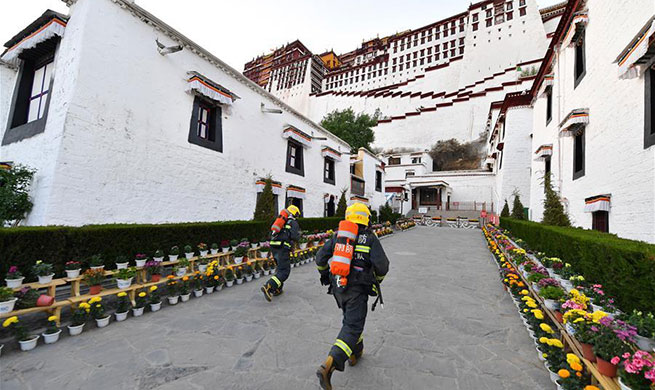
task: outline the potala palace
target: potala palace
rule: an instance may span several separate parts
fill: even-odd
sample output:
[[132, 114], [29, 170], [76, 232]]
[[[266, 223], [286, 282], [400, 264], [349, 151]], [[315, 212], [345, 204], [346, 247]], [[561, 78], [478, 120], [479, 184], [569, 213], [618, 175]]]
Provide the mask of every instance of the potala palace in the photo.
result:
[[[545, 174], [549, 174], [574, 225], [614, 233], [623, 237], [655, 243], [655, 119], [654, 115], [655, 5], [652, 0], [573, 0], [540, 10], [535, 0], [486, 0], [471, 5], [457, 15], [389, 36], [366, 40], [348, 53], [313, 52], [298, 39], [251, 61], [239, 72], [130, 0], [67, 0], [68, 15], [48, 11], [8, 41], [0, 62], [0, 162], [27, 165], [37, 170], [33, 187], [34, 209], [23, 223], [31, 225], [201, 221], [251, 219], [264, 177], [272, 176], [279, 209], [293, 202], [308, 216], [332, 215], [341, 192], [376, 209], [388, 202], [400, 213], [451, 216], [487, 213], [492, 219], [518, 192], [531, 220], [542, 220]], [[381, 115], [375, 130], [377, 155], [363, 148], [353, 153], [349, 145], [317, 124], [329, 112], [346, 109]], [[482, 140], [485, 146], [477, 170], [435, 171], [429, 149], [439, 141], [454, 139], [464, 142]]]

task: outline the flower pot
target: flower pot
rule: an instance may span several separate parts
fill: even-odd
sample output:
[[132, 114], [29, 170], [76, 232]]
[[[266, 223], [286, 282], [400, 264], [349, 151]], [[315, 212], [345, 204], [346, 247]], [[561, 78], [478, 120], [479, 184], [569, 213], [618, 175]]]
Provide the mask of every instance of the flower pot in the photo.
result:
[[619, 385], [621, 390], [632, 390], [632, 388], [628, 386], [623, 383], [621, 378], [619, 376], [619, 381], [618, 379]]
[[10, 288], [17, 288], [21, 286], [23, 282], [24, 278], [25, 277], [20, 277], [22, 278], [14, 279], [5, 279], [7, 287]]
[[49, 334], [43, 333], [42, 335], [44, 339], [45, 344], [51, 344], [56, 343], [59, 339], [62, 330], [58, 330], [57, 332]]
[[259, 247], [261, 247], [267, 242], [265, 241], [260, 241], [259, 243]]
[[243, 282], [243, 278], [238, 278], [237, 280], [236, 278], [236, 283], [237, 285], [241, 285]]
[[220, 250], [216, 249], [211, 249], [210, 252], [213, 256], [214, 255], [218, 254], [218, 251]]
[[107, 326], [109, 323], [110, 317], [109, 315], [104, 318], [98, 319], [96, 319], [96, 323], [98, 328], [102, 328]]
[[313, 241], [312, 245], [315, 247], [319, 245], [319, 241]]
[[29, 351], [34, 349], [37, 345], [38, 340], [40, 336], [36, 335], [38, 336], [33, 336], [33, 338], [25, 341], [19, 341], [20, 347], [22, 351]]
[[74, 279], [79, 277], [81, 269], [77, 269], [75, 270], [66, 270], [67, 278], [70, 279]]
[[54, 273], [49, 275], [43, 276], [38, 276], [38, 283], [41, 284], [47, 284], [51, 283], [54, 275]]
[[557, 320], [560, 324], [563, 323], [563, 314], [561, 312], [557, 311], [554, 312], [554, 313]]
[[261, 272], [258, 272], [253, 275], [255, 279], [259, 279], [261, 276]]
[[574, 327], [572, 326], [570, 322], [568, 322], [565, 324], [565, 328], [568, 334], [572, 336], [575, 335], [576, 331]]
[[180, 298], [182, 302], [186, 302], [189, 301], [191, 293], [190, 295], [190, 293], [188, 294], [182, 294], [181, 293]]
[[4, 302], [0, 302], [0, 314], [3, 314], [8, 313], [14, 310], [14, 307], [17, 300], [17, 298], [13, 298], [9, 300]]
[[117, 270], [123, 269], [127, 269], [129, 263], [127, 262], [123, 262], [125, 263], [116, 263]]
[[169, 296], [168, 298], [167, 296], [168, 302], [171, 305], [175, 305], [177, 304], [179, 300], [179, 296]]
[[546, 358], [543, 357], [543, 352], [541, 352], [541, 351], [537, 349], [537, 351], [538, 359], [543, 362], [546, 361]]
[[232, 287], [234, 283], [234, 281], [232, 280], [230, 281], [226, 281], [226, 287]]
[[142, 308], [132, 308], [133, 316], [136, 317], [142, 316], [144, 311], [144, 307], [140, 307]]
[[573, 283], [569, 281], [565, 280], [564, 279], [561, 283], [561, 285], [567, 292], [573, 289]]
[[102, 270], [104, 269], [104, 265], [100, 265], [102, 266], [91, 266], [90, 269], [95, 271]]
[[102, 285], [96, 285], [94, 286], [90, 286], [89, 290], [89, 294], [91, 295], [95, 295], [99, 294], [102, 290]]
[[584, 343], [581, 343], [583, 357], [591, 362], [596, 362], [596, 357], [593, 351], [593, 345]]
[[176, 275], [177, 277], [181, 277], [185, 275], [187, 270], [186, 268], [181, 268], [177, 270]]
[[264, 275], [267, 276], [270, 274], [270, 270], [264, 270]]
[[83, 330], [85, 324], [80, 324], [82, 325], [73, 326], [69, 325], [68, 327], [70, 336], [75, 336], [81, 334]]
[[601, 374], [606, 376], [612, 378], [616, 377], [617, 373], [617, 366], [610, 363], [602, 359], [601, 357], [597, 356], [597, 366], [598, 370]]
[[151, 276], [151, 282], [155, 282], [155, 283], [160, 281], [161, 277], [161, 275], [159, 274], [154, 274], [152, 275]]
[[241, 264], [243, 261], [243, 256], [239, 256], [241, 257], [236, 257], [234, 258], [235, 264]]
[[549, 310], [554, 311], [557, 309], [557, 301], [556, 301], [552, 299], [545, 299], [544, 302], [545, 307]]
[[268, 258], [269, 251], [261, 251], [260, 249], [260, 257], [264, 258]]
[[115, 313], [115, 317], [117, 322], [120, 322], [126, 320], [129, 312], [127, 311], [123, 313]]
[[178, 255], [169, 255], [168, 258], [169, 256], [169, 261], [171, 261], [172, 262], [177, 260], [178, 259]]
[[214, 287], [212, 286], [209, 286], [205, 287], [205, 292], [208, 294], [210, 294], [214, 292]]
[[208, 265], [206, 264], [200, 264], [198, 267], [200, 272], [203, 273], [205, 273], [207, 269]]
[[198, 298], [202, 296], [204, 291], [201, 289], [199, 290], [194, 290], [194, 292], [193, 292], [195, 297]]
[[546, 363], [546, 368], [547, 368], [552, 382], [557, 384], [557, 382], [560, 378], [557, 372], [553, 372], [553, 371], [548, 363]]
[[136, 266], [137, 267], [144, 267], [145, 265], [147, 260], [145, 259], [141, 260], [135, 260]]
[[204, 257], [208, 255], [208, 250], [201, 250], [203, 251], [199, 251], [201, 257]]
[[215, 290], [218, 292], [222, 290], [223, 289], [223, 285], [218, 285], [220, 286], [216, 286]]
[[161, 308], [162, 302], [160, 302], [158, 303], [150, 304], [151, 311], [154, 312], [159, 311]]
[[117, 279], [117, 287], [120, 289], [126, 289], [130, 287], [132, 283], [133, 278], [128, 278], [130, 279]]
[[188, 252], [190, 253], [185, 253], [185, 254], [186, 259], [190, 259], [189, 260], [193, 258], [194, 257], [194, 253], [192, 252]]
[[302, 250], [306, 249], [307, 245], [307, 243], [300, 243], [299, 246], [301, 250], [302, 248]]
[[222, 253], [226, 253], [229, 252], [230, 248], [228, 247], [222, 247], [221, 249]]
[[159, 257], [153, 257], [153, 260], [156, 262], [163, 262], [164, 258], [163, 256]]
[[245, 275], [245, 280], [246, 282], [250, 282], [253, 278], [253, 275], [247, 275], [246, 277]]
[[592, 303], [591, 305], [594, 312], [597, 311], [601, 311], [603, 310], [601, 306], [596, 305]]
[[55, 298], [44, 294], [42, 294], [38, 298], [36, 303], [37, 307], [46, 307], [51, 306], [54, 302]]
[[650, 351], [654, 349], [655, 347], [655, 340], [651, 339], [639, 335], [635, 335], [637, 336], [634, 336], [635, 342], [639, 349], [646, 351]]

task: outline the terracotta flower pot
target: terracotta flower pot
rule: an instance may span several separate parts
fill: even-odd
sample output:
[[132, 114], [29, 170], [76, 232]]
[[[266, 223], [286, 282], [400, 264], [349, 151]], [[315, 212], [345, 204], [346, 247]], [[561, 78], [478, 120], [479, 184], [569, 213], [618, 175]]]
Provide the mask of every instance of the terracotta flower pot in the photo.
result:
[[159, 282], [161, 278], [161, 275], [159, 274], [155, 274], [151, 275], [151, 281], [154, 282]]
[[556, 318], [559, 323], [563, 323], [563, 314], [561, 312], [557, 311], [554, 312]]
[[582, 350], [583, 354], [583, 357], [591, 362], [596, 362], [596, 356], [593, 351], [593, 347], [591, 344], [581, 343]]
[[617, 366], [610, 363], [597, 356], [597, 364], [598, 370], [601, 374], [606, 376], [612, 378], [616, 377], [617, 373]]
[[54, 302], [55, 298], [50, 296], [43, 294], [45, 295], [40, 295], [38, 299], [37, 300], [36, 305], [39, 307], [44, 307], [51, 306]]
[[94, 285], [96, 286], [91, 286], [89, 290], [89, 294], [91, 295], [95, 295], [99, 294], [102, 290], [102, 286], [100, 285]]

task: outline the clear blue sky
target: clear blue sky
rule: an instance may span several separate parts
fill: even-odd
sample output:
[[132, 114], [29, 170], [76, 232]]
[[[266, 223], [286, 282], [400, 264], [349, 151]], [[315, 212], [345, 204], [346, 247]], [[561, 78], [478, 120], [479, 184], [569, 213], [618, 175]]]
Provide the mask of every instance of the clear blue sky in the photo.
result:
[[[237, 69], [242, 70], [244, 63], [252, 58], [284, 43], [299, 39], [315, 53], [332, 48], [338, 53], [355, 49], [364, 40], [422, 26], [466, 10], [472, 0], [358, 0], [279, 0], [275, 1], [253, 0], [226, 1], [204, 0], [136, 0], [136, 2]], [[61, 0], [0, 0], [0, 15], [4, 16], [0, 28], [0, 41], [4, 43], [48, 8], [67, 14], [67, 8]], [[536, 0], [541, 7], [561, 2], [560, 0]]]

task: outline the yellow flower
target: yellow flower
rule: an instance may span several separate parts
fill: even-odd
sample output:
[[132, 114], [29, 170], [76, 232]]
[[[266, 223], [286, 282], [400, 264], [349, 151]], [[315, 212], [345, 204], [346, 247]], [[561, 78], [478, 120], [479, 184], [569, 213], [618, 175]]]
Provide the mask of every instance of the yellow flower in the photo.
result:
[[525, 304], [530, 308], [536, 308], [538, 307], [536, 303], [530, 301]]
[[540, 339], [539, 337], [539, 342], [543, 344], [547, 344], [549, 339], [546, 337], [541, 337]]
[[158, 287], [156, 286], [151, 286], [150, 289], [151, 293], [152, 292], [156, 291]]
[[545, 319], [544, 318], [544, 315], [542, 311], [538, 309], [533, 309], [532, 312], [536, 319], [541, 320]]
[[83, 302], [79, 304], [79, 306], [81, 309], [85, 309], [85, 310], [90, 308], [90, 305], [88, 303], [84, 302]]
[[567, 363], [570, 365], [574, 363], [576, 363], [580, 364], [580, 359], [577, 355], [570, 353], [569, 352], [566, 356]]
[[548, 345], [554, 346], [552, 347], [560, 348], [560, 349], [564, 347], [562, 342], [558, 339], [550, 339], [551, 343]]
[[576, 362], [574, 362], [570, 364], [571, 368], [577, 372], [583, 371], [582, 370], [583, 368], [581, 364]]
[[116, 295], [119, 297], [123, 297], [127, 296], [127, 293], [123, 292], [121, 292]]
[[89, 304], [93, 304], [97, 302], [100, 302], [102, 299], [99, 297], [94, 297], [89, 300]]
[[554, 331], [549, 325], [545, 323], [542, 323], [541, 322], [540, 327], [543, 331], [547, 333], [552, 334], [554, 333]]
[[568, 370], [564, 369], [560, 369], [558, 372], [558, 374], [561, 378], [566, 379], [566, 378], [570, 377], [570, 372]]
[[520, 293], [522, 295], [528, 295], [529, 293], [528, 291], [524, 289], [525, 290], [521, 290]]
[[139, 297], [144, 298], [142, 297], [146, 297], [147, 294], [144, 292], [140, 292], [139, 295]]
[[595, 323], [599, 323], [600, 319], [601, 319], [607, 316], [608, 314], [602, 311], [596, 311], [591, 314], [592, 320]]
[[583, 389], [586, 390], [600, 390], [599, 388], [593, 385], [588, 385]]
[[547, 353], [543, 353], [542, 356], [545, 360], [548, 356], [548, 354]]
[[49, 316], [47, 320], [51, 322], [53, 322], [57, 320], [57, 316], [56, 316], [52, 315], [54, 316]]
[[3, 327], [6, 328], [15, 323], [19, 322], [18, 317], [16, 316], [12, 316], [4, 321], [3, 323]]

